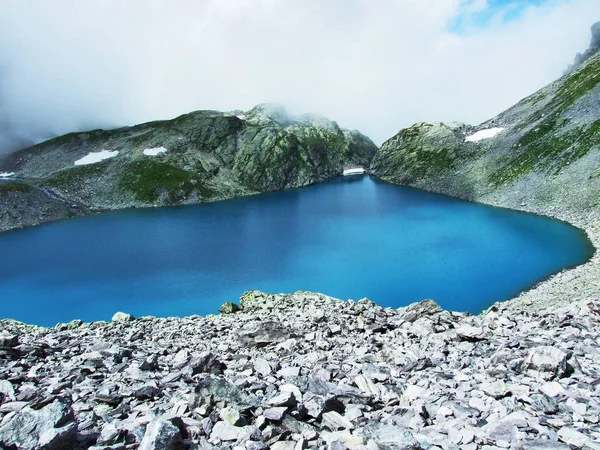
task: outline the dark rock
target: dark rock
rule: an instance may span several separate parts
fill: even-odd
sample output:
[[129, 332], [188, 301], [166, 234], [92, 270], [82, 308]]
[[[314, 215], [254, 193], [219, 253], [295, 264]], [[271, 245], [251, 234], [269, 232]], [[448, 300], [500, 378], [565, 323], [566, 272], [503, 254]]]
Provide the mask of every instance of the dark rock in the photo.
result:
[[73, 411], [68, 403], [59, 397], [51, 403], [36, 411], [29, 407], [23, 409], [0, 427], [0, 446], [25, 450], [41, 449], [46, 450], [63, 450], [71, 447], [76, 437], [77, 427]]
[[160, 389], [154, 386], [150, 385], [146, 385], [139, 388], [134, 391], [133, 396], [139, 400], [148, 400], [153, 399], [157, 397], [162, 396], [162, 393]]
[[148, 424], [142, 441], [139, 447], [139, 450], [184, 450], [183, 440], [179, 429], [168, 421], [158, 418]]
[[8, 348], [12, 348], [18, 346], [19, 344], [19, 336], [15, 334], [6, 333], [1, 331], [0, 336], [0, 347]]
[[222, 373], [226, 367], [213, 353], [209, 352], [205, 352], [197, 357], [193, 357], [188, 364], [188, 369], [191, 376], [201, 373], [205, 373], [218, 374]]
[[231, 302], [226, 302], [219, 308], [219, 312], [222, 314], [233, 314], [239, 311], [240, 309], [239, 305], [236, 304]]

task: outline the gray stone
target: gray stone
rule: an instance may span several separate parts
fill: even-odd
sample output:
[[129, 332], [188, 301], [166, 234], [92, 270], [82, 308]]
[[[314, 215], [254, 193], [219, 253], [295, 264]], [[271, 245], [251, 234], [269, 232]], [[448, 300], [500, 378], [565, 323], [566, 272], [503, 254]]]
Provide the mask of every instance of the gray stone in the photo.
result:
[[290, 391], [283, 391], [268, 400], [267, 404], [271, 406], [296, 406], [296, 399], [294, 393]]
[[402, 319], [408, 322], [413, 322], [420, 318], [434, 315], [438, 313], [442, 312], [442, 309], [434, 300], [428, 299], [421, 302], [412, 304], [405, 308], [401, 308], [398, 310]]
[[545, 346], [540, 346], [530, 350], [525, 362], [525, 368], [534, 376], [539, 376], [545, 379], [551, 379], [564, 376], [567, 372], [567, 353], [557, 347]]
[[538, 439], [540, 440], [520, 441], [516, 441], [512, 443], [512, 447], [516, 450], [569, 450], [572, 448], [570, 446], [563, 443], [558, 442], [545, 439]]
[[234, 441], [238, 439], [244, 431], [244, 429], [240, 427], [237, 427], [225, 421], [220, 421], [215, 423], [210, 436], [212, 440], [218, 439], [222, 441]]
[[277, 421], [281, 421], [284, 416], [286, 412], [289, 409], [286, 407], [271, 407], [273, 408], [269, 408], [265, 409], [264, 414], [263, 412], [264, 417], [270, 420]]
[[171, 423], [161, 418], [157, 418], [148, 424], [143, 438], [138, 450], [184, 450], [183, 440], [179, 429]]
[[228, 407], [221, 409], [220, 414], [221, 418], [232, 425], [237, 426], [243, 426], [247, 423], [245, 418], [240, 412], [238, 408], [232, 407]]
[[113, 315], [112, 320], [114, 322], [123, 323], [130, 322], [135, 320], [134, 316], [130, 314], [122, 312], [118, 312]]
[[267, 361], [263, 358], [256, 358], [254, 362], [254, 367], [255, 371], [264, 377], [270, 376], [272, 372], [272, 368], [268, 361]]
[[15, 347], [19, 345], [19, 337], [18, 335], [5, 332], [0, 332], [0, 348], [4, 347], [5, 348], [10, 348]]
[[457, 336], [461, 339], [473, 342], [482, 340], [486, 339], [486, 331], [482, 327], [478, 327], [464, 324], [456, 329]]
[[77, 428], [73, 411], [70, 406], [65, 400], [58, 398], [51, 403], [39, 410], [34, 410], [29, 407], [24, 408], [7, 421], [3, 421], [0, 427], [0, 446], [10, 447], [15, 446], [24, 450], [42, 449], [47, 450], [62, 450], [71, 446], [75, 439]]
[[572, 428], [566, 427], [562, 427], [557, 434], [559, 440], [571, 446], [576, 448], [580, 448], [584, 447], [587, 443], [591, 441], [590, 437]]
[[236, 304], [231, 302], [226, 302], [219, 308], [219, 312], [222, 314], [233, 314], [239, 311], [240, 309], [239, 305]]
[[337, 412], [333, 411], [322, 413], [322, 426], [327, 428], [332, 431], [335, 431], [345, 429], [354, 429], [354, 425], [346, 418]]
[[390, 424], [375, 422], [367, 425], [363, 430], [363, 432], [366, 438], [371, 440], [380, 448], [394, 450], [421, 450], [421, 446], [409, 430]]

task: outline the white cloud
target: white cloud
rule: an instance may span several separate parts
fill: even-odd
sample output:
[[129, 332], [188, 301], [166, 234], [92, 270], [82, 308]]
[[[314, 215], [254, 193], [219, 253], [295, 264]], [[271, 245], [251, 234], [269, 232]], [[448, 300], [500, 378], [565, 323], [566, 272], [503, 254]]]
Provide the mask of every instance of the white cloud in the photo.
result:
[[544, 7], [529, 6], [516, 22], [491, 21], [488, 28], [467, 30], [459, 36], [448, 33], [448, 25], [459, 12], [480, 13], [485, 1], [437, 0], [163, 0], [89, 0], [38, 0], [20, 1], [0, 0], [0, 102], [15, 132], [36, 137], [42, 129], [58, 133], [101, 126], [117, 126], [170, 117], [198, 109], [247, 109], [261, 102], [279, 102], [296, 112], [314, 112], [326, 115], [346, 127], [357, 128], [380, 143], [404, 127], [423, 120], [457, 120], [480, 123], [561, 75], [577, 51], [584, 51], [589, 41], [589, 25], [600, 17], [600, 3], [596, 0], [550, 0]]

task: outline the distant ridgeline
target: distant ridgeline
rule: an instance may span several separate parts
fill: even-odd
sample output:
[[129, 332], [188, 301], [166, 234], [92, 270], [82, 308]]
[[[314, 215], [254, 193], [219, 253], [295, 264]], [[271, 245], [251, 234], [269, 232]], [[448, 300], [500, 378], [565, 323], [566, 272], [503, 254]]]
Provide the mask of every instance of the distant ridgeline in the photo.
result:
[[260, 105], [247, 112], [196, 111], [171, 120], [152, 122], [122, 129], [71, 133], [16, 152], [0, 160], [0, 175], [6, 178], [17, 178], [25, 182], [0, 185], [0, 230], [24, 226], [104, 209], [198, 203], [306, 185], [340, 175], [344, 169], [369, 166], [377, 148], [370, 139], [358, 132], [341, 129], [336, 122], [315, 115], [289, 116], [280, 106]]

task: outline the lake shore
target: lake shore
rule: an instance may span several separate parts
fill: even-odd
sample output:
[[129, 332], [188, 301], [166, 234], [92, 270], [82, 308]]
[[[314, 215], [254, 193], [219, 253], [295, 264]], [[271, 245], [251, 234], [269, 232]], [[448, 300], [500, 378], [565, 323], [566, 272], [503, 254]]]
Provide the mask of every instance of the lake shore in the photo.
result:
[[505, 311], [517, 311], [521, 309], [535, 309], [539, 310], [551, 307], [561, 307], [570, 303], [592, 298], [597, 298], [600, 293], [600, 251], [600, 214], [596, 211], [571, 211], [559, 208], [549, 208], [532, 205], [517, 205], [504, 199], [491, 198], [481, 202], [496, 206], [508, 207], [512, 209], [519, 210], [549, 217], [564, 221], [583, 230], [596, 251], [589, 261], [576, 267], [565, 269], [559, 273], [552, 276], [514, 298], [506, 301], [495, 303], [494, 308]]
[[[399, 307], [428, 297], [437, 300], [445, 309], [479, 313], [497, 301], [508, 298], [561, 269], [587, 260], [593, 253], [582, 231], [562, 222], [501, 208], [494, 208], [366, 177], [355, 178], [349, 183], [344, 177], [307, 188], [208, 204], [201, 207], [124, 210], [7, 236], [0, 244], [3, 253], [16, 252], [0, 283], [4, 294], [19, 301], [7, 306], [3, 316], [47, 326], [75, 319], [90, 321], [110, 318], [116, 309], [124, 309], [136, 315], [179, 316], [215, 313], [222, 302], [236, 298], [250, 287], [272, 292], [291, 292], [302, 287], [347, 299], [367, 296], [383, 306]], [[45, 280], [63, 272], [82, 282], [72, 288], [68, 281], [53, 285]], [[71, 302], [73, 306], [66, 315], [44, 306], [51, 303]], [[345, 245], [357, 239], [372, 252]], [[152, 238], [160, 242], [160, 255], [147, 245]], [[237, 264], [231, 268], [219, 255], [227, 253]], [[327, 252], [327, 263], [313, 260], [318, 252]], [[130, 256], [146, 253], [146, 261], [140, 263]], [[138, 238], [120, 240], [134, 229]], [[19, 305], [24, 303], [35, 306], [30, 314]], [[26, 255], [40, 252], [42, 257], [32, 261]], [[236, 275], [229, 284], [225, 282], [234, 270]], [[86, 239], [94, 234], [97, 246]], [[86, 307], [76, 299], [87, 298]], [[525, 251], [515, 262], [515, 253]], [[169, 261], [173, 270], [160, 262]], [[164, 233], [168, 229], [177, 229], [176, 233]], [[192, 257], [203, 253], [201, 261]], [[119, 259], [118, 268], [110, 261]], [[145, 282], [143, 276], [152, 274]]]

